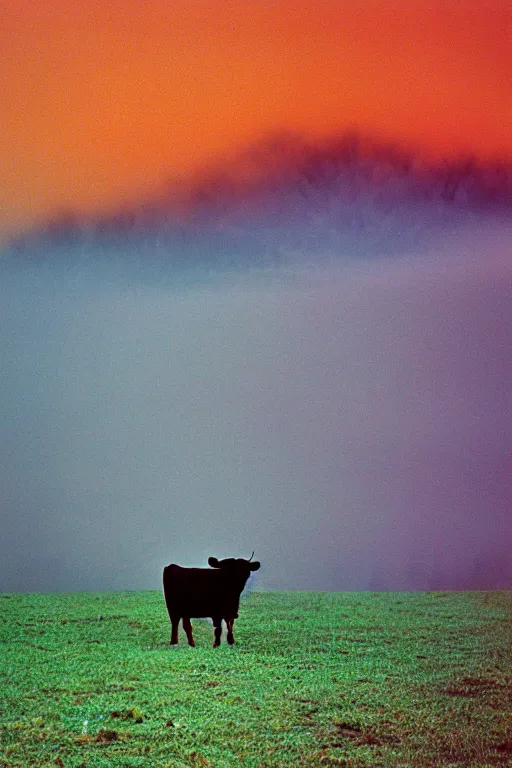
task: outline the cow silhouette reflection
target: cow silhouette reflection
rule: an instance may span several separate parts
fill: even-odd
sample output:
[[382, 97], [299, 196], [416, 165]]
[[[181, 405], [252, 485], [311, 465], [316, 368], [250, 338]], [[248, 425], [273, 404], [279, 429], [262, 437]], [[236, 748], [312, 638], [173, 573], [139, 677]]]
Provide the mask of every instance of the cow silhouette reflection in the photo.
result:
[[192, 630], [191, 618], [212, 618], [214, 629], [214, 647], [220, 646], [222, 630], [222, 620], [226, 622], [228, 644], [234, 644], [233, 624], [238, 615], [240, 596], [251, 573], [260, 568], [260, 562], [251, 560], [254, 553], [249, 560], [232, 558], [220, 559], [209, 557], [208, 562], [211, 568], [186, 568], [172, 563], [165, 567], [163, 573], [163, 590], [171, 624], [171, 645], [178, 644], [178, 627], [181, 618], [189, 646], [195, 646]]

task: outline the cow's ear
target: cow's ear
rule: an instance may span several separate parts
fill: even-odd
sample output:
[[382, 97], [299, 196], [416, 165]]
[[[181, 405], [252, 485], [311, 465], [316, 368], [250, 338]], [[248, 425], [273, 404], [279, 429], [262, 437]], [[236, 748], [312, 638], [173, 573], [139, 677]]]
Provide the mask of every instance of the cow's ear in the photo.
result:
[[208, 559], [208, 563], [211, 567], [215, 568], [219, 568], [220, 566], [220, 564], [217, 558], [215, 557], [209, 557]]
[[259, 569], [260, 567], [260, 562], [256, 561], [249, 563], [249, 567], [251, 571], [255, 571]]

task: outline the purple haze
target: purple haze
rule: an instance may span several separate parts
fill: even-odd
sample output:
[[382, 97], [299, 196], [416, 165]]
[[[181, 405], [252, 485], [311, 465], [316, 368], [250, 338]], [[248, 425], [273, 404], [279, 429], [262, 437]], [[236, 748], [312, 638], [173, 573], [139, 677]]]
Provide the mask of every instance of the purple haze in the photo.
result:
[[[509, 218], [494, 219], [475, 213], [469, 223], [400, 249], [395, 245], [404, 221], [391, 218], [395, 241], [385, 257], [377, 244], [372, 258], [355, 254], [354, 240], [337, 239], [300, 253], [268, 229], [264, 247], [287, 255], [281, 265], [244, 261], [235, 268], [187, 267], [178, 280], [155, 279], [154, 265], [144, 267], [144, 252], [136, 252], [136, 275], [113, 247], [107, 267], [96, 245], [80, 246], [83, 259], [73, 262], [62, 243], [37, 262], [19, 254], [4, 260], [0, 299], [1, 344], [0, 415], [4, 438], [0, 452], [0, 591], [94, 590], [160, 588], [162, 566], [170, 562], [205, 566], [209, 555], [249, 557], [252, 550], [263, 565], [253, 581], [262, 588], [333, 590], [360, 589], [488, 589], [512, 587], [511, 443], [512, 427], [512, 228]], [[201, 249], [217, 249], [214, 238], [205, 238]]]

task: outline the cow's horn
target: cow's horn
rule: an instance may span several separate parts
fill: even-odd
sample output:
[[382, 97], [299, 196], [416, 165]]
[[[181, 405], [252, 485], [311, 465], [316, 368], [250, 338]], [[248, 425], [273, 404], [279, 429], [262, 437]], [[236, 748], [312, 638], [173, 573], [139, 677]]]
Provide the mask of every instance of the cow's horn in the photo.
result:
[[251, 561], [253, 556], [254, 556], [254, 550], [253, 552], [250, 559], [249, 558], [249, 563]]

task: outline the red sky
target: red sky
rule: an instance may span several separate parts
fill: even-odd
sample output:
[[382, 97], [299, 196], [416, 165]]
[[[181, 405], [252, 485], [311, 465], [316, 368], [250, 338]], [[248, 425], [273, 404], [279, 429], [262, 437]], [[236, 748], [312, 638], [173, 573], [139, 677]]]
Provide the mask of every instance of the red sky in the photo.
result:
[[509, 0], [266, 0], [100, 0], [4, 0], [0, 5], [0, 238], [25, 226], [56, 209], [98, 210], [149, 192], [174, 174], [184, 174], [274, 130], [298, 130], [310, 135], [325, 135], [354, 126], [374, 134], [420, 144], [433, 151], [447, 153], [471, 149], [485, 156], [512, 155], [512, 6]]

